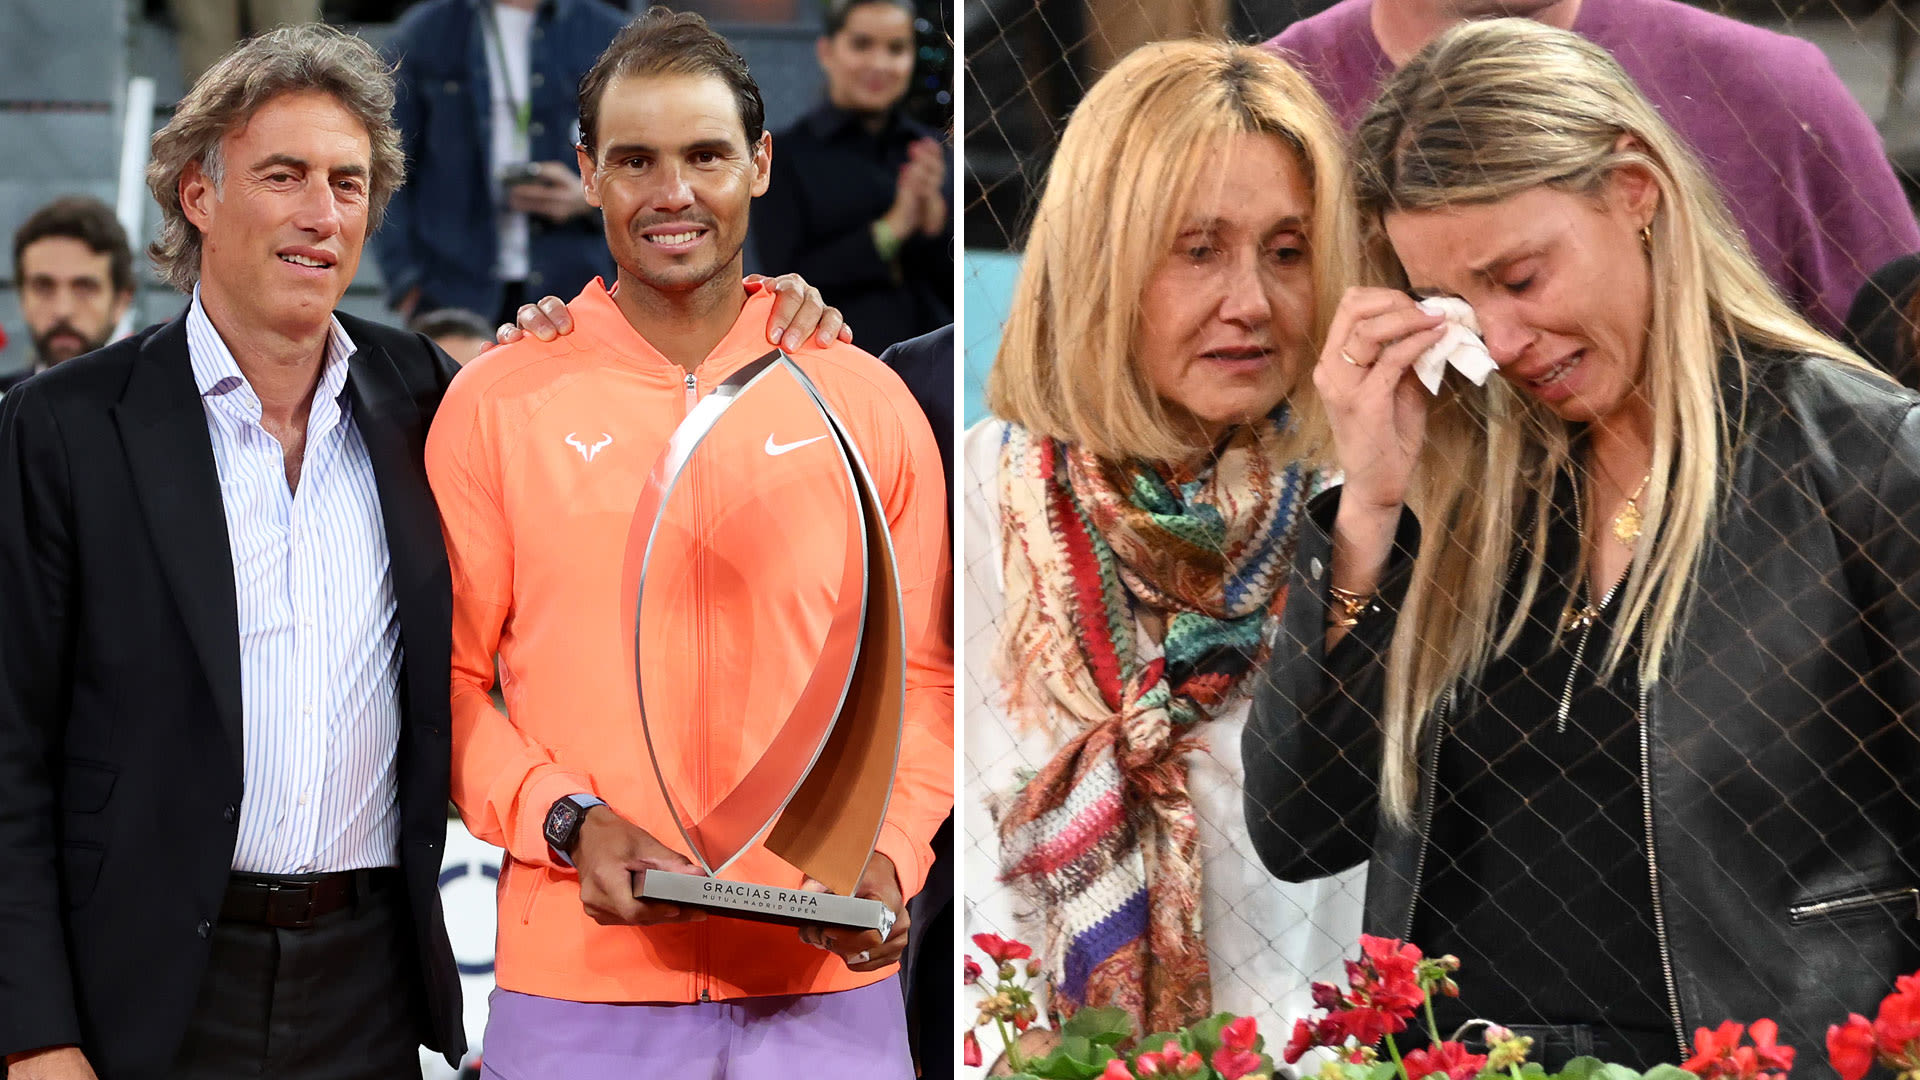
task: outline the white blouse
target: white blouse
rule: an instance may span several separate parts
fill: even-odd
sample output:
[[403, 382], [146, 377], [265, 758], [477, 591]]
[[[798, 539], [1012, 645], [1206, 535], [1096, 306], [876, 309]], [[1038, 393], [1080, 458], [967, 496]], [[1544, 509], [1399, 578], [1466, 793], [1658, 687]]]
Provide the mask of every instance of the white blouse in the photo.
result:
[[[1202, 908], [1215, 1010], [1253, 1016], [1276, 1056], [1296, 1019], [1311, 1012], [1310, 983], [1323, 980], [1345, 986], [1342, 959], [1356, 954], [1366, 876], [1364, 865], [1335, 876], [1298, 884], [1283, 882], [1267, 873], [1253, 847], [1243, 819], [1243, 767], [1239, 745], [1251, 706], [1247, 697], [1238, 695], [1198, 728], [1203, 744], [1188, 755], [1189, 787], [1199, 824], [1203, 880]], [[961, 684], [964, 717], [965, 883], [967, 950], [980, 959], [970, 937], [983, 931], [1017, 938], [1039, 948], [1040, 923], [1010, 886], [999, 883], [1000, 853], [988, 799], [1011, 795], [1021, 778], [1042, 767], [1066, 739], [1034, 722], [1022, 724], [1006, 715], [1007, 694], [996, 668], [1004, 602], [998, 460], [1006, 422], [989, 418], [969, 429], [963, 437], [965, 568], [964, 626], [965, 676]], [[981, 1034], [989, 1064], [998, 1050], [984, 1028]], [[1159, 644], [1141, 637], [1143, 656], [1158, 655]]]

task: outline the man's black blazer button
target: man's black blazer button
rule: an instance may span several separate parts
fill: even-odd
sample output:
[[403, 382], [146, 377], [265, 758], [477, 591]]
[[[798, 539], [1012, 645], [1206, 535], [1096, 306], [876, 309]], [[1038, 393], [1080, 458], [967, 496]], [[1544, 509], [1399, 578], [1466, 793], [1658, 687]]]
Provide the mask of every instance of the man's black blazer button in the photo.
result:
[[228, 823], [233, 823], [237, 821], [238, 811], [237, 805], [230, 803], [225, 806], [223, 813], [224, 820]]
[[198, 924], [196, 929], [199, 936], [204, 939], [210, 937], [213, 925], [211, 921], [202, 919]]

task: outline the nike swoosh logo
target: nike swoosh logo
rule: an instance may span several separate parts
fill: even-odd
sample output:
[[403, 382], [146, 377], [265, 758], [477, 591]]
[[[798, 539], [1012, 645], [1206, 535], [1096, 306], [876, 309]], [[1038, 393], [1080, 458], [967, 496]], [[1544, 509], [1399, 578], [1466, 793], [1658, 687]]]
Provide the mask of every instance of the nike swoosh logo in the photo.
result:
[[766, 453], [770, 456], [779, 456], [828, 437], [823, 435], [785, 444], [776, 443], [773, 436], [769, 433], [764, 448]]

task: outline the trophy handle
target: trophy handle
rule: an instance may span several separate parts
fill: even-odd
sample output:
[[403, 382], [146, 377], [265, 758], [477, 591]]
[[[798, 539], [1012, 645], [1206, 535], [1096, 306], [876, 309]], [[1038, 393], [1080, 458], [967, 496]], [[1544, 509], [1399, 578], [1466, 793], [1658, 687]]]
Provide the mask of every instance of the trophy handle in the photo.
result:
[[850, 432], [810, 378], [788, 357], [781, 357], [826, 416], [852, 468], [866, 539], [867, 558], [865, 624], [848, 694], [819, 756], [765, 840], [768, 849], [841, 895], [851, 895], [858, 884], [883, 823], [898, 759], [904, 704], [905, 647], [902, 603], [893, 543], [876, 485]]

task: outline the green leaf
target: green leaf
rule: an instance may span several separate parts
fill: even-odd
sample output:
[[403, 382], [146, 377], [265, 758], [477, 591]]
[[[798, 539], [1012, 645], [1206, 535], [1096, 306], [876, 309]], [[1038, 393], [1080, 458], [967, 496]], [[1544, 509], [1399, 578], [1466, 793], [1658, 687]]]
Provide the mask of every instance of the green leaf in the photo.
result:
[[1206, 1059], [1210, 1059], [1213, 1053], [1221, 1044], [1221, 1032], [1225, 1025], [1234, 1019], [1234, 1014], [1222, 1012], [1188, 1026], [1185, 1032], [1186, 1038], [1182, 1044], [1188, 1049], [1197, 1051]]
[[1644, 1074], [1643, 1080], [1698, 1080], [1693, 1074], [1670, 1064], [1658, 1064]]
[[[1544, 1080], [1650, 1080], [1652, 1073], [1645, 1078], [1638, 1072], [1626, 1066], [1604, 1062], [1589, 1056], [1575, 1058], [1569, 1061], [1560, 1073]], [[1698, 1080], [1687, 1073], [1680, 1071], [1678, 1077], [1670, 1076], [1664, 1080]]]
[[1182, 1032], [1157, 1032], [1149, 1035], [1140, 1040], [1136, 1045], [1136, 1052], [1149, 1051], [1158, 1052], [1165, 1043], [1170, 1040], [1180, 1045], [1184, 1049], [1191, 1049], [1187, 1045]]
[[1081, 1036], [1095, 1043], [1111, 1046], [1133, 1035], [1134, 1029], [1130, 1016], [1126, 1011], [1116, 1008], [1093, 1007], [1081, 1009], [1066, 1021], [1061, 1029], [1063, 1034]]
[[1384, 1060], [1375, 1065], [1368, 1076], [1368, 1080], [1387, 1080], [1398, 1075], [1399, 1069], [1391, 1060]]
[[1117, 1056], [1109, 1046], [1091, 1041], [1085, 1035], [1065, 1035], [1052, 1051], [1042, 1058], [1028, 1062], [1028, 1070], [1033, 1076], [1047, 1080], [1094, 1080], [1104, 1069], [1108, 1061]]

